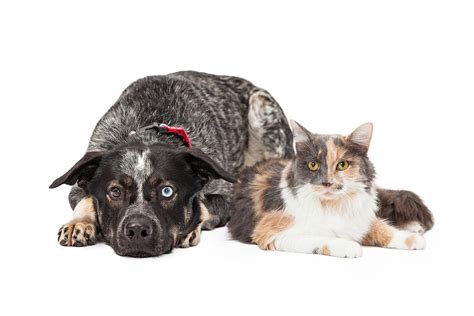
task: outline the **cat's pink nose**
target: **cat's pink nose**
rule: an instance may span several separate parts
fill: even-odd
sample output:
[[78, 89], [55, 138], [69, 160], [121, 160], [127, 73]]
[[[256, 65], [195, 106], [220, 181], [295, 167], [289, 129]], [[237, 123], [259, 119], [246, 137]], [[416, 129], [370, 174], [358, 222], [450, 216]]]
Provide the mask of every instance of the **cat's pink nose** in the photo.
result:
[[320, 183], [324, 186], [326, 187], [330, 187], [334, 184], [329, 182], [328, 182], [327, 182]]

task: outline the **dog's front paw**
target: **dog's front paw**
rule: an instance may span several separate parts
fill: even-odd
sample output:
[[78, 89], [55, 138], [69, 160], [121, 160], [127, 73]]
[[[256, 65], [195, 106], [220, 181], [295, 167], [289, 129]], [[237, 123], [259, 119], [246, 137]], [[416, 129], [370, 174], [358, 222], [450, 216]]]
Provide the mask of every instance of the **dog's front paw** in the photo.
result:
[[63, 246], [72, 246], [79, 247], [91, 245], [95, 244], [97, 240], [97, 229], [94, 223], [84, 220], [74, 220], [60, 227], [58, 234], [58, 242]]
[[177, 246], [180, 248], [187, 248], [198, 245], [200, 241], [201, 235], [201, 225], [198, 226], [198, 227], [186, 236], [182, 238], [182, 239], [178, 241]]
[[336, 240], [332, 240], [326, 245], [314, 252], [325, 255], [343, 258], [358, 258], [362, 256], [362, 246], [358, 243], [353, 241], [347, 240], [338, 239]]

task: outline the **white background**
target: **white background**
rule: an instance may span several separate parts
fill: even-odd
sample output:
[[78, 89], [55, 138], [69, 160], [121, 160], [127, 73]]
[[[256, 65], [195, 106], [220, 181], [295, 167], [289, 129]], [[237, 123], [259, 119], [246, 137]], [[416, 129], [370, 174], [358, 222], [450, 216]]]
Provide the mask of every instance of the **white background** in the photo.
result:
[[[319, 315], [340, 314], [387, 315], [447, 313], [454, 315], [472, 315], [472, 233], [474, 208], [472, 204], [473, 159], [474, 53], [474, 11], [470, 1], [314, 1], [262, 2], [241, 0], [233, 3], [193, 1], [140, 2], [58, 1], [13, 1], [0, 3], [0, 54], [1, 204], [0, 314], [83, 315], [104, 314], [205, 315]], [[48, 191], [47, 186], [82, 156], [94, 125], [128, 84], [140, 77], [188, 69], [244, 77], [271, 92], [289, 115], [313, 131], [323, 133], [348, 133], [363, 122], [374, 121], [375, 129], [370, 155], [377, 168], [379, 182], [383, 187], [411, 189], [420, 194], [435, 214], [436, 227], [426, 235], [427, 249], [419, 252], [364, 248], [364, 258], [349, 260], [318, 256], [260, 251], [257, 247], [230, 241], [225, 228], [204, 233], [199, 247], [175, 251], [169, 255], [144, 260], [118, 257], [106, 244], [83, 248], [63, 248], [56, 243], [56, 230], [73, 216], [67, 201], [68, 187]]]

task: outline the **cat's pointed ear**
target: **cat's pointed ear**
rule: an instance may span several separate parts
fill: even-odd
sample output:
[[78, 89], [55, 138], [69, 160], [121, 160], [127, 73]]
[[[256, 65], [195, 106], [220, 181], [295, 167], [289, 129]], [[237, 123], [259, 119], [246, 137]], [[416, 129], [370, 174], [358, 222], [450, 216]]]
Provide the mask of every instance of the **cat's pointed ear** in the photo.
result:
[[371, 141], [373, 129], [373, 124], [371, 123], [365, 123], [353, 131], [348, 138], [350, 142], [351, 142], [365, 149], [367, 152]]
[[295, 121], [294, 120], [290, 120], [290, 124], [294, 139], [294, 143], [297, 143], [307, 141], [311, 136], [311, 132], [310, 132], [301, 125]]

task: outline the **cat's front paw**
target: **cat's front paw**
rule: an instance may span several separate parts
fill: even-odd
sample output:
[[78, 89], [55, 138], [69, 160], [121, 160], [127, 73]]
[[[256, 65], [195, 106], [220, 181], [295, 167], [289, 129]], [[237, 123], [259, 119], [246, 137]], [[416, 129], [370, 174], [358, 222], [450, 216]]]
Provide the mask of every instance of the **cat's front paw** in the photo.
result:
[[362, 247], [359, 243], [348, 240], [339, 239], [331, 241], [326, 245], [320, 248], [315, 249], [315, 253], [325, 255], [343, 258], [358, 258], [362, 256]]

